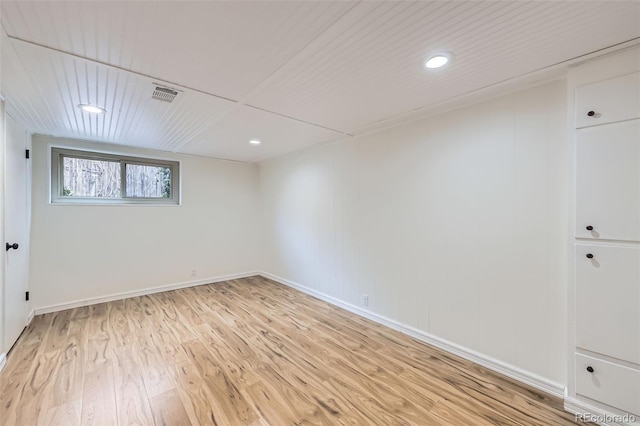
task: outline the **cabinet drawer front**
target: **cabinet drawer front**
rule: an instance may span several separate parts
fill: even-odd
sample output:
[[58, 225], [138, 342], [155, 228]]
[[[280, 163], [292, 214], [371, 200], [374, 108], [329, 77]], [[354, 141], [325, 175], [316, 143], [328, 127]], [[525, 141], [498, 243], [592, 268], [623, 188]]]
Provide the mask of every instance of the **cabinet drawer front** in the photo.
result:
[[640, 72], [631, 74], [576, 88], [576, 127], [578, 128], [615, 122], [632, 119], [640, 117]]
[[630, 247], [599, 246], [586, 244], [576, 244], [576, 345], [580, 348], [630, 362], [640, 364], [640, 248]]
[[[630, 368], [576, 353], [575, 357], [576, 377], [576, 393], [633, 414], [640, 415], [640, 370]], [[587, 371], [590, 366], [593, 372]]]
[[576, 236], [583, 238], [640, 241], [640, 119], [625, 122], [578, 130], [576, 152]]

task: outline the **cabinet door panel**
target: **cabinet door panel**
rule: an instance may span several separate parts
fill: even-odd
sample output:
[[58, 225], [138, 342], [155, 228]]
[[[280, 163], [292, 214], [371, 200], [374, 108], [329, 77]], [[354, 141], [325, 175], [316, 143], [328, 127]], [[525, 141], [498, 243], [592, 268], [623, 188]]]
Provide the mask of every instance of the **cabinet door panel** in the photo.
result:
[[[576, 390], [577, 394], [596, 400], [630, 413], [640, 415], [640, 370], [630, 368], [588, 356], [575, 354], [576, 376]], [[593, 371], [588, 371], [589, 366]]]
[[591, 351], [640, 365], [640, 247], [622, 247], [582, 244], [576, 244], [576, 343], [578, 347]]
[[[633, 241], [640, 241], [640, 119], [626, 122], [578, 130], [577, 141], [576, 184], [576, 237]], [[590, 225], [594, 230], [587, 230]]]
[[576, 127], [579, 128], [638, 118], [640, 118], [640, 72], [623, 76], [576, 88]]

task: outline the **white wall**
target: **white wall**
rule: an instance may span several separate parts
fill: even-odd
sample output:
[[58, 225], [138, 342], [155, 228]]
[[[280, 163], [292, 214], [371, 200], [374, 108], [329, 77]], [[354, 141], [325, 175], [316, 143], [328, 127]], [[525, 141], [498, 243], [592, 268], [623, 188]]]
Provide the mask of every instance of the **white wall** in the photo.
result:
[[[30, 261], [30, 288], [34, 308], [38, 310], [49, 306], [149, 288], [254, 271], [257, 263], [257, 165], [217, 160], [201, 157], [135, 149], [118, 146], [38, 136], [33, 137], [33, 200]], [[125, 154], [163, 158], [181, 161], [182, 206], [72, 205], [49, 204], [49, 158], [48, 148], [49, 144], [68, 147], [104, 150]], [[191, 269], [197, 267], [197, 277], [191, 277]]]
[[264, 237], [263, 271], [361, 308], [363, 294], [369, 294], [368, 310], [558, 384], [566, 384], [567, 202], [566, 91], [565, 81], [556, 81], [418, 122], [269, 161], [259, 165]]

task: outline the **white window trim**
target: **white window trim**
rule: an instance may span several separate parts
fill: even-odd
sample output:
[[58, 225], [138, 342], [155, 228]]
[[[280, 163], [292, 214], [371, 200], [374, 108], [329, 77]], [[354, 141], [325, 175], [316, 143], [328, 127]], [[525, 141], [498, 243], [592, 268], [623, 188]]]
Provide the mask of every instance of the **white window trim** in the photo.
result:
[[[171, 206], [180, 205], [180, 162], [176, 161], [116, 154], [59, 147], [51, 147], [51, 171], [50, 200], [51, 204], [70, 205], [151, 205]], [[126, 181], [125, 168], [126, 164], [145, 165], [152, 166], [167, 167], [171, 169], [171, 197], [167, 198], [135, 197], [104, 198], [100, 197], [67, 197], [62, 195], [63, 189], [63, 168], [62, 163], [64, 157], [72, 157], [96, 160], [113, 161], [121, 163], [121, 194], [126, 195]]]

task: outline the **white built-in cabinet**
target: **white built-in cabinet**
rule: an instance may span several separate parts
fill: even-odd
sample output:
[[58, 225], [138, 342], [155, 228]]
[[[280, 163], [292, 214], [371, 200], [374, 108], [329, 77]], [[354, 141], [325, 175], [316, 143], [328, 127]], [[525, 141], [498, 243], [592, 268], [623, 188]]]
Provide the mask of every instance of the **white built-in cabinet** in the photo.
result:
[[578, 66], [570, 72], [570, 96], [575, 96], [571, 102], [575, 116], [572, 138], [575, 144], [575, 233], [572, 243], [574, 259], [571, 314], [572, 349], [571, 360], [572, 374], [569, 381], [569, 396], [581, 407], [594, 407], [594, 411], [614, 415], [633, 414], [640, 421], [640, 71], [640, 51], [636, 48]]
[[640, 83], [637, 71], [628, 74], [592, 83], [576, 88], [576, 128], [580, 128], [604, 124], [624, 121], [638, 117], [640, 110]]
[[593, 373], [583, 374], [578, 374], [576, 378], [576, 387], [579, 395], [609, 405], [626, 413], [637, 413], [638, 403], [640, 399], [640, 370], [615, 362], [608, 361], [601, 357], [594, 357], [580, 354], [576, 354], [576, 369], [581, 371], [591, 369]]
[[622, 122], [596, 126], [577, 130], [576, 160], [576, 236], [581, 238], [628, 241], [640, 241], [640, 169], [638, 165], [640, 157], [640, 120], [636, 119]]
[[576, 290], [576, 346], [583, 349], [640, 365], [640, 247], [621, 247], [613, 245], [599, 245], [578, 243], [575, 250], [576, 262], [575, 268]]

